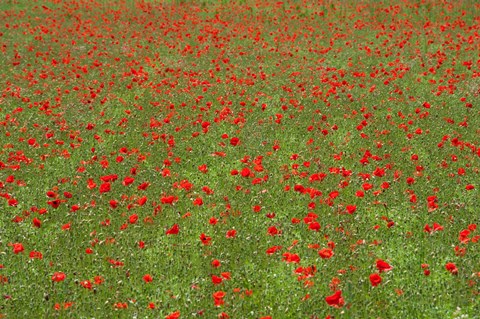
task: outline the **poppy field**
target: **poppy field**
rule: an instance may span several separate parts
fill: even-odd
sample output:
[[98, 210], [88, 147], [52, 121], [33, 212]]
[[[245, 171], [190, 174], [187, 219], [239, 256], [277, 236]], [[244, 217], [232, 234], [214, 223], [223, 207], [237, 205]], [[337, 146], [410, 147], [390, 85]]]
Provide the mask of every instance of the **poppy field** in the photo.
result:
[[0, 2], [0, 318], [479, 318], [480, 308], [480, 182], [480, 4], [470, 1], [405, 0], [401, 1], [274, 1], [264, 0], [208, 1], [9, 0]]

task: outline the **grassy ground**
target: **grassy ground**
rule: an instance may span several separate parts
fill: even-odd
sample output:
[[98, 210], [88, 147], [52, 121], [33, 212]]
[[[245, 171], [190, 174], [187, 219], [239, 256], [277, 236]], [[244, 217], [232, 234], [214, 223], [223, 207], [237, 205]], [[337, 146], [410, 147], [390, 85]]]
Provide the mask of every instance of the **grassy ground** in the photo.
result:
[[479, 40], [477, 34], [480, 7], [472, 2], [396, 1], [323, 1], [319, 2], [275, 1], [50, 1], [36, 2], [11, 0], [0, 4], [1, 26], [0, 169], [0, 317], [145, 318], [326, 318], [475, 318], [479, 312], [479, 159]]

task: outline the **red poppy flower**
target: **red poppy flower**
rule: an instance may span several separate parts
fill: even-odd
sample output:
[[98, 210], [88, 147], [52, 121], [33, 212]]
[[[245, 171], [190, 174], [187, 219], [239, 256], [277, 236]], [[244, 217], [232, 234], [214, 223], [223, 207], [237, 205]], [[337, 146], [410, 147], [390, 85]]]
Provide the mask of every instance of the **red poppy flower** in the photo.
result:
[[202, 189], [202, 191], [208, 195], [210, 195], [214, 194], [214, 192], [211, 188], [207, 186], [203, 186]]
[[237, 232], [236, 230], [232, 229], [233, 230], [228, 230], [226, 234], [226, 238], [234, 238], [236, 236]]
[[319, 231], [321, 227], [321, 226], [318, 222], [314, 221], [310, 223], [309, 224], [309, 230], [315, 231]]
[[231, 278], [231, 273], [229, 272], [222, 272], [221, 275], [222, 276], [224, 280], [230, 280]]
[[95, 183], [93, 179], [89, 178], [91, 179], [88, 179], [87, 184], [87, 188], [91, 190], [95, 188], [96, 188], [97, 184]]
[[128, 308], [128, 304], [124, 302], [125, 303], [119, 302], [117, 303], [115, 303], [114, 306], [115, 308], [120, 309], [126, 309]]
[[300, 257], [296, 254], [294, 254], [287, 252], [283, 254], [283, 260], [287, 262], [288, 263], [299, 263], [300, 261]]
[[174, 196], [165, 196], [161, 198], [162, 205], [163, 204], [171, 204], [171, 205], [178, 200], [178, 197]]
[[34, 218], [33, 221], [34, 228], [35, 227], [40, 228], [41, 226], [41, 222], [38, 218]]
[[150, 183], [146, 182], [145, 182], [141, 184], [136, 188], [139, 190], [146, 190], [150, 185]]
[[175, 235], [179, 233], [179, 226], [178, 224], [174, 224], [171, 228], [166, 231], [166, 235]]
[[81, 281], [80, 284], [82, 287], [87, 289], [91, 290], [93, 287], [92, 283], [88, 280], [83, 280], [85, 281]]
[[224, 304], [224, 300], [223, 299], [226, 295], [226, 293], [222, 291], [218, 291], [214, 293], [213, 292], [214, 303], [216, 307], [220, 306]]
[[138, 220], [138, 215], [136, 214], [132, 214], [129, 218], [129, 223], [131, 224], [135, 224]]
[[167, 319], [176, 319], [180, 318], [181, 313], [179, 312], [181, 311], [176, 311], [174, 312], [169, 314], [164, 318]]
[[143, 276], [143, 280], [147, 283], [149, 283], [153, 281], [153, 277], [149, 274], [147, 274]]
[[375, 273], [376, 274], [371, 274], [369, 278], [372, 286], [374, 286], [374, 287], [379, 285], [382, 281], [382, 279], [379, 275]]
[[268, 255], [272, 255], [273, 254], [277, 251], [282, 249], [282, 246], [273, 246], [271, 247], [266, 250], [266, 254]]
[[55, 192], [51, 191], [47, 191], [46, 194], [46, 196], [50, 198], [54, 198], [58, 196], [57, 195]]
[[323, 259], [330, 259], [334, 254], [334, 252], [329, 248], [325, 248], [318, 251], [319, 256]]
[[334, 199], [339, 196], [339, 192], [335, 190], [333, 191], [329, 194], [329, 197], [332, 199]]
[[18, 254], [24, 251], [24, 249], [23, 244], [19, 243], [14, 243], [13, 245], [12, 243], [13, 249], [14, 254]]
[[380, 273], [381, 272], [387, 272], [393, 269], [393, 267], [391, 265], [384, 261], [380, 259], [376, 261], [376, 266]]
[[9, 198], [7, 202], [9, 206], [16, 207], [18, 204], [18, 200], [17, 200], [14, 198]]
[[213, 284], [216, 285], [220, 284], [223, 280], [223, 278], [215, 275], [211, 275], [211, 279]]
[[63, 272], [55, 272], [52, 276], [52, 281], [56, 282], [60, 282], [65, 280], [66, 276]]
[[241, 172], [240, 173], [242, 177], [249, 177], [251, 173], [250, 169], [248, 168], [243, 168]]
[[234, 137], [230, 139], [230, 144], [233, 146], [235, 146], [239, 145], [240, 141], [239, 138], [235, 137]]
[[326, 301], [328, 305], [335, 307], [340, 307], [344, 305], [344, 300], [342, 297], [342, 291], [338, 290], [340, 291], [337, 291], [332, 295], [326, 297], [325, 300]]
[[203, 165], [198, 166], [198, 170], [203, 173], [207, 173], [208, 172], [208, 168], [206, 164], [201, 164]]
[[268, 228], [267, 233], [269, 236], [273, 236], [278, 235], [282, 232], [278, 230], [275, 226], [272, 226]]
[[111, 189], [111, 184], [108, 182], [104, 182], [106, 183], [101, 184], [99, 190], [100, 193], [105, 193], [110, 191]]
[[365, 191], [369, 190], [373, 188], [373, 185], [369, 183], [364, 183], [362, 186], [362, 187]]
[[43, 259], [43, 254], [41, 252], [35, 251], [31, 251], [29, 254], [29, 258], [34, 259]]
[[203, 204], [203, 199], [201, 197], [197, 197], [194, 201], [193, 199], [193, 205], [196, 206], [202, 206]]
[[203, 233], [200, 235], [200, 239], [203, 245], [210, 245], [211, 243], [211, 239], [212, 241], [211, 237], [207, 236], [207, 235]]
[[113, 209], [117, 208], [118, 204], [118, 201], [114, 200], [110, 200], [109, 203], [110, 207]]
[[56, 209], [57, 208], [60, 206], [61, 201], [58, 199], [56, 199], [52, 201], [48, 201], [47, 204], [51, 206], [51, 207]]
[[127, 186], [131, 184], [136, 180], [132, 177], [127, 176], [127, 178], [126, 176], [122, 183], [122, 185]]
[[226, 295], [226, 293], [222, 291], [216, 291], [218, 292], [213, 293], [213, 297], [216, 299], [221, 299], [225, 297]]
[[455, 275], [458, 273], [458, 270], [455, 264], [450, 262], [445, 265], [446, 270]]
[[137, 200], [137, 204], [140, 206], [142, 206], [147, 202], [148, 198], [145, 196], [142, 197]]
[[347, 205], [346, 208], [348, 214], [353, 214], [356, 210], [357, 207], [354, 205]]

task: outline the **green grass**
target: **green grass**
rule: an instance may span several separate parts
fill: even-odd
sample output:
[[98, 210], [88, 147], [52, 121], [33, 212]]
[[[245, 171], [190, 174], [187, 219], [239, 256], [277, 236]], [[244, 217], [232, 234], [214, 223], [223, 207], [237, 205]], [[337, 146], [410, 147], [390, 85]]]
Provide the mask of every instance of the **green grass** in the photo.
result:
[[[199, 1], [46, 1], [33, 3], [18, 0], [2, 2], [1, 58], [0, 142], [0, 317], [91, 318], [172, 318], [177, 310], [183, 318], [214, 318], [224, 313], [233, 318], [417, 318], [476, 318], [480, 311], [478, 229], [479, 124], [478, 40], [474, 31], [480, 7], [472, 2], [362, 1], [324, 2], [316, 6], [289, 1]], [[344, 302], [337, 307], [329, 306], [324, 299], [341, 289]], [[109, 192], [99, 193], [102, 177], [117, 174]], [[315, 214], [321, 230], [311, 231], [305, 218]], [[379, 272], [375, 265], [380, 258], [393, 266], [389, 272]], [[381, 284], [373, 288], [368, 277], [377, 272], [382, 278]], [[331, 246], [334, 255], [323, 260], [318, 251]], [[222, 305], [215, 306], [214, 292], [226, 292]], [[428, 233], [423, 228], [438, 222], [444, 229]], [[214, 286], [211, 275], [223, 275], [229, 278]], [[458, 234], [468, 228], [470, 241], [462, 243]], [[165, 235], [175, 223], [181, 228], [177, 235]], [[65, 272], [65, 281], [51, 280], [55, 272]], [[356, 195], [367, 183], [374, 186], [361, 197]], [[300, 263], [287, 262], [288, 253], [298, 255]], [[454, 262], [458, 272], [452, 275], [444, 266]], [[211, 237], [210, 245], [201, 244], [201, 233]], [[14, 243], [21, 243], [25, 251], [14, 254]], [[312, 174], [325, 173], [322, 181], [310, 180]], [[173, 204], [161, 203], [168, 195], [177, 197]], [[267, 233], [272, 225], [281, 232], [273, 237]], [[344, 211], [349, 204], [357, 206], [353, 215]], [[251, 176], [230, 173], [249, 168]], [[136, 180], [130, 185], [121, 184], [128, 175]], [[276, 245], [282, 247], [270, 256], [265, 252]], [[229, 143], [234, 136], [241, 141], [236, 147]], [[435, 210], [427, 198], [437, 196]], [[34, 251], [41, 252], [42, 258], [29, 258]], [[154, 279], [149, 284], [142, 279], [148, 273]], [[308, 266], [311, 271], [307, 278], [300, 275]], [[57, 209], [51, 206], [53, 199], [61, 200]], [[217, 269], [211, 265], [215, 258], [222, 264]], [[429, 276], [425, 276], [422, 264], [428, 264]], [[34, 218], [41, 220], [41, 227], [34, 227]], [[205, 174], [198, 166], [207, 165]], [[204, 185], [214, 192], [207, 195]], [[227, 238], [233, 229], [237, 236]], [[146, 190], [137, 186], [148, 183]]]

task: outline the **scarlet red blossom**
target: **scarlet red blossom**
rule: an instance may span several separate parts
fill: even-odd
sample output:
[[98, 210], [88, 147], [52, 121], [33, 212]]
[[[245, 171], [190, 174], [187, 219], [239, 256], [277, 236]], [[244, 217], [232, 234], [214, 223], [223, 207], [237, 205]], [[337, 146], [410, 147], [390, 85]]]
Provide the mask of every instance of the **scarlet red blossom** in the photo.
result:
[[210, 245], [211, 243], [212, 238], [211, 237], [206, 235], [203, 232], [200, 236], [200, 239], [203, 245]]
[[177, 311], [173, 312], [169, 314], [164, 318], [166, 319], [176, 319], [180, 318], [180, 311]]
[[32, 222], [33, 222], [34, 227], [40, 228], [41, 226], [41, 222], [38, 218], [34, 218]]
[[89, 290], [93, 288], [93, 287], [92, 283], [88, 280], [83, 280], [85, 281], [81, 281], [80, 284], [83, 288], [89, 289]]
[[357, 207], [354, 205], [347, 205], [346, 208], [346, 210], [348, 214], [352, 214], [356, 211]]
[[340, 291], [337, 291], [332, 295], [326, 297], [325, 300], [326, 301], [328, 305], [335, 307], [342, 307], [344, 304], [344, 300], [342, 297], [342, 291], [338, 290]]
[[214, 293], [213, 292], [214, 304], [214, 305], [218, 307], [224, 304], [224, 300], [223, 299], [226, 295], [226, 293], [222, 291], [218, 291]]
[[178, 224], [174, 224], [171, 228], [166, 231], [166, 235], [175, 235], [179, 233], [179, 226]]
[[211, 275], [211, 280], [214, 285], [216, 285], [220, 284], [223, 280], [223, 278], [215, 275]]
[[240, 141], [239, 138], [235, 137], [234, 137], [230, 139], [230, 144], [233, 146], [235, 146], [239, 145]]
[[448, 271], [452, 274], [455, 275], [458, 273], [458, 270], [455, 264], [450, 262], [448, 262], [447, 264], [446, 262], [445, 269]]
[[288, 263], [299, 263], [300, 261], [300, 257], [296, 254], [291, 253], [287, 252], [283, 254], [283, 260], [287, 262]]
[[377, 274], [371, 274], [369, 277], [370, 282], [373, 287], [377, 286], [382, 282], [382, 278]]
[[143, 276], [143, 280], [147, 283], [149, 283], [153, 281], [153, 277], [149, 274], [147, 274]]
[[237, 232], [235, 229], [231, 229], [233, 230], [228, 230], [226, 234], [226, 238], [234, 238], [236, 236]]
[[29, 258], [34, 259], [43, 259], [43, 254], [41, 252], [37, 251], [31, 251], [29, 254]]
[[56, 199], [52, 201], [48, 201], [47, 204], [51, 206], [53, 208], [58, 208], [60, 206], [61, 202], [61, 200], [57, 199]]
[[56, 282], [60, 282], [65, 280], [66, 276], [63, 272], [55, 272], [52, 276], [52, 281]]
[[138, 220], [138, 218], [139, 218], [137, 214], [134, 214], [130, 215], [129, 219], [129, 223], [131, 224], [135, 224]]
[[197, 197], [193, 202], [193, 205], [196, 206], [202, 206], [203, 204], [203, 199], [201, 197]]
[[174, 196], [163, 196], [161, 199], [162, 204], [172, 204], [178, 200], [178, 197]]
[[330, 259], [334, 254], [334, 252], [329, 248], [325, 248], [318, 251], [319, 256], [323, 259]]
[[267, 233], [269, 236], [273, 236], [278, 235], [282, 232], [278, 230], [275, 226], [272, 226], [268, 228]]
[[111, 184], [109, 182], [105, 182], [100, 185], [99, 192], [101, 193], [105, 193], [110, 191], [111, 189]]
[[309, 223], [309, 230], [315, 231], [319, 231], [321, 227], [321, 226], [318, 222], [314, 221]]
[[13, 243], [12, 246], [13, 246], [13, 250], [14, 254], [18, 254], [24, 251], [24, 247], [22, 243]]
[[123, 302], [118, 302], [114, 304], [114, 307], [117, 309], [126, 309], [128, 308], [128, 304], [125, 302], [121, 303]]
[[380, 273], [381, 272], [387, 272], [393, 269], [393, 267], [389, 264], [383, 260], [380, 259], [376, 261], [376, 266]]
[[273, 254], [277, 251], [282, 249], [282, 246], [273, 246], [271, 247], [266, 250], [266, 254], [268, 255], [272, 255]]
[[132, 177], [129, 176], [125, 177], [125, 178], [122, 183], [122, 185], [127, 186], [133, 183], [136, 180]]

